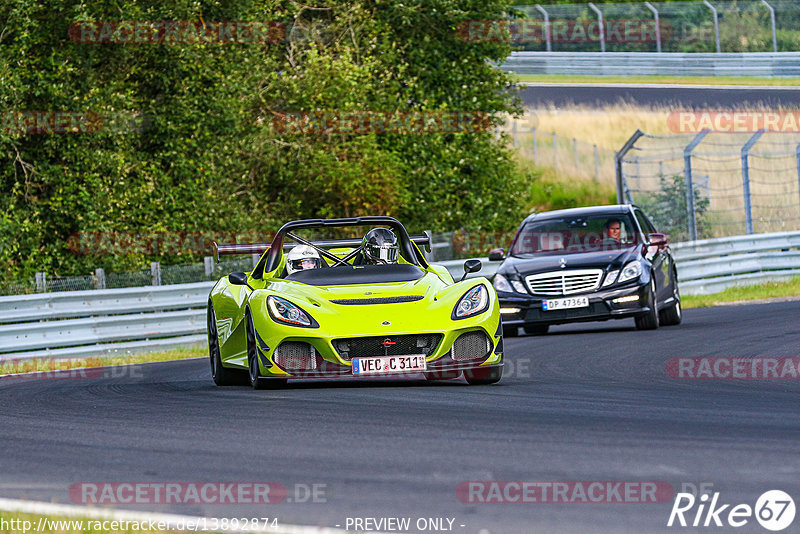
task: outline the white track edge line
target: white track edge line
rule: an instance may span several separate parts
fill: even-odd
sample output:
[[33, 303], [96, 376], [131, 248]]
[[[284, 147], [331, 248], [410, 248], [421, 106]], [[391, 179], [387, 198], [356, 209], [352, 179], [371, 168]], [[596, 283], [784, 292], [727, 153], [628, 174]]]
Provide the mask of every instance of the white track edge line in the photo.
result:
[[641, 88], [662, 89], [698, 89], [711, 90], [715, 89], [726, 90], [764, 90], [787, 91], [796, 91], [800, 90], [800, 86], [772, 86], [746, 85], [684, 84], [644, 83], [621, 83], [575, 82], [518, 82], [517, 85], [527, 87], [583, 87], [606, 88], [626, 88], [637, 89]]
[[[99, 508], [34, 501], [0, 498], [0, 511], [73, 517], [77, 516], [89, 519], [147, 522], [152, 521], [166, 524], [168, 529], [173, 530], [182, 525], [185, 530], [186, 524], [191, 521], [196, 524], [210, 518], [194, 516], [105, 508]], [[276, 527], [261, 527], [242, 529], [217, 529], [216, 532], [254, 532], [276, 534], [344, 534], [348, 531], [326, 527], [317, 527], [297, 525], [282, 525]]]

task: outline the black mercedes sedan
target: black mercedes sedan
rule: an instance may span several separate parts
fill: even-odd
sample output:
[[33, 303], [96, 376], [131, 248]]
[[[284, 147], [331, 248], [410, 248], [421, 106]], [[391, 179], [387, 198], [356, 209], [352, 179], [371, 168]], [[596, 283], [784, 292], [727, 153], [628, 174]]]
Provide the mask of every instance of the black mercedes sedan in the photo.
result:
[[493, 280], [499, 297], [504, 336], [516, 336], [521, 326], [527, 334], [546, 334], [550, 325], [574, 322], [634, 318], [637, 329], [655, 329], [661, 326], [680, 324], [682, 318], [676, 266], [670, 251], [667, 235], [658, 232], [641, 209], [633, 205], [614, 205], [569, 209], [533, 214], [525, 219], [516, 233], [507, 256], [503, 248], [490, 251], [489, 260], [504, 260]]

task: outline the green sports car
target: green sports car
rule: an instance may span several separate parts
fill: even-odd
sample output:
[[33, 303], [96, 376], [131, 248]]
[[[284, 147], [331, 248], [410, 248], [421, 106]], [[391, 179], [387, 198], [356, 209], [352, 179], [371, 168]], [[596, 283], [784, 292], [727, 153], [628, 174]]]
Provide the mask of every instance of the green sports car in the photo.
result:
[[[213, 381], [219, 386], [249, 383], [257, 389], [281, 386], [290, 378], [375, 377], [425, 376], [428, 380], [454, 379], [464, 375], [469, 384], [491, 384], [501, 380], [503, 344], [497, 293], [483, 276], [455, 282], [446, 267], [428, 264], [418, 245], [430, 245], [430, 236], [410, 236], [401, 223], [392, 217], [379, 216], [342, 219], [297, 220], [283, 225], [270, 244], [216, 245], [218, 254], [262, 254], [252, 272], [234, 272], [216, 282], [208, 302], [208, 338]], [[342, 237], [354, 234], [358, 226], [379, 226], [391, 230], [396, 237], [397, 260], [380, 264], [365, 263], [361, 239]], [[293, 271], [287, 264], [287, 252], [301, 245], [311, 247], [320, 254], [318, 268]], [[464, 275], [480, 270], [479, 260], [466, 260]], [[338, 238], [319, 239], [321, 234], [332, 234]]]

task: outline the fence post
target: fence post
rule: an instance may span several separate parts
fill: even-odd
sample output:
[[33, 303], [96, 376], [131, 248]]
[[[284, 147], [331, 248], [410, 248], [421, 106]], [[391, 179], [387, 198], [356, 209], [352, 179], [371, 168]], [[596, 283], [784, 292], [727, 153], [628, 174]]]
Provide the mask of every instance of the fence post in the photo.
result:
[[697, 237], [696, 216], [694, 206], [694, 192], [692, 176], [691, 157], [692, 151], [701, 143], [703, 139], [710, 131], [709, 129], [704, 129], [696, 135], [690, 143], [684, 148], [684, 172], [686, 187], [687, 212], [689, 236], [690, 241], [696, 241]]
[[46, 276], [44, 272], [36, 272], [35, 275], [36, 285], [36, 289], [37, 293], [43, 293], [47, 291], [46, 284]]
[[538, 156], [538, 147], [537, 136], [537, 132], [536, 128], [532, 128], [533, 146], [533, 157], [534, 161], [536, 161]]
[[552, 41], [550, 25], [548, 12], [540, 5], [536, 3], [535, 7], [542, 13], [544, 18], [545, 29], [546, 51], [548, 52], [552, 52]]
[[161, 286], [161, 277], [160, 262], [151, 262], [151, 266], [152, 286]]
[[771, 5], [765, 0], [760, 1], [769, 9], [770, 13], [771, 25], [773, 44], [773, 51], [777, 52], [776, 22], [775, 12]]
[[105, 273], [103, 268], [96, 268], [95, 271], [95, 280], [96, 278], [95, 287], [97, 289], [106, 289], [106, 280]]
[[573, 148], [574, 162], [576, 169], [577, 170], [579, 166], [578, 160], [578, 156], [577, 139], [573, 137]]
[[598, 18], [599, 32], [601, 48], [601, 52], [606, 52], [605, 37], [603, 21], [603, 15], [600, 9], [597, 8], [594, 3], [590, 2], [589, 1], [588, 6], [597, 14]]
[[660, 53], [662, 52], [660, 26], [659, 13], [655, 7], [648, 1], [643, 2], [647, 8], [648, 7], [654, 15], [655, 27], [656, 38], [657, 52]]
[[553, 162], [554, 170], [556, 174], [558, 173], [557, 150], [557, 135], [554, 131], [552, 134], [553, 148]]
[[659, 161], [659, 178], [663, 178], [664, 177], [663, 164], [663, 160], [661, 161]]
[[596, 144], [594, 144], [593, 147], [594, 163], [595, 177], [595, 181], [599, 181], [599, 163], [598, 148]]
[[716, 52], [719, 53], [721, 52], [719, 32], [718, 18], [718, 14], [716, 8], [706, 0], [703, 0], [704, 5], [706, 5], [712, 11], [714, 27], [715, 34]]
[[517, 128], [517, 123], [515, 119], [512, 123], [513, 147], [516, 148], [520, 145], [518, 145]]
[[626, 196], [624, 188], [624, 181], [622, 165], [623, 159], [632, 148], [637, 140], [645, 134], [638, 128], [631, 137], [626, 142], [623, 146], [615, 155], [615, 170], [616, 178], [617, 200], [617, 204], [623, 204]]
[[208, 277], [212, 276], [214, 271], [214, 258], [211, 256], [204, 256], [204, 265], [205, 275]]
[[754, 146], [766, 130], [761, 129], [752, 136], [741, 149], [741, 159], [745, 215], [746, 223], [746, 234], [753, 234], [753, 226], [750, 187], [749, 170], [749, 164], [748, 157], [750, 149]]

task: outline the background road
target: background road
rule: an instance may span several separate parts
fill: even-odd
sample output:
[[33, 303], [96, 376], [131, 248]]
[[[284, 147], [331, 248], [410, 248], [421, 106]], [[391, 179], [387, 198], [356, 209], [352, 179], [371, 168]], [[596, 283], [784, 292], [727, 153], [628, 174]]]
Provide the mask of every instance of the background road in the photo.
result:
[[[509, 372], [500, 385], [470, 388], [462, 380], [435, 386], [421, 381], [305, 382], [281, 391], [254, 391], [245, 387], [217, 388], [211, 384], [205, 359], [143, 365], [117, 378], [58, 380], [0, 380], [0, 444], [0, 496], [69, 502], [68, 486], [80, 481], [277, 481], [291, 489], [294, 484], [326, 484], [327, 502], [272, 505], [167, 505], [138, 507], [191, 515], [278, 517], [281, 522], [343, 527], [347, 516], [455, 517], [455, 533], [655, 532], [681, 530], [664, 527], [672, 504], [462, 504], [454, 493], [459, 482], [473, 480], [658, 480], [673, 484], [711, 482], [724, 503], [753, 503], [760, 494], [773, 488], [789, 492], [800, 505], [800, 401], [800, 381], [675, 380], [665, 375], [665, 361], [676, 356], [797, 357], [800, 344], [800, 301], [687, 310], [684, 325], [647, 332], [634, 331], [633, 320], [555, 327], [549, 336], [506, 339]], [[752, 523], [736, 532], [767, 532]], [[798, 518], [789, 532], [797, 532]]]
[[794, 109], [800, 107], [800, 88], [788, 87], [746, 87], [634, 84], [570, 84], [545, 83], [525, 86], [521, 85], [519, 94], [524, 106], [538, 108], [549, 105], [562, 106], [579, 105], [598, 107], [622, 102], [648, 106], [670, 106], [693, 109], [698, 108], [729, 109], [754, 109], [784, 107]]

